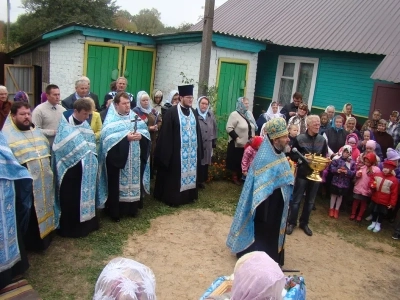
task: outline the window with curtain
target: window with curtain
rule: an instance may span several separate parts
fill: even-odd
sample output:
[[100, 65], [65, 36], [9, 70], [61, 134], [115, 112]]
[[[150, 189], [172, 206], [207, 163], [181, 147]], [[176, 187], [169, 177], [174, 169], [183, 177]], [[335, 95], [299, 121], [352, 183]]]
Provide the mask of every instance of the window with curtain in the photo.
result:
[[274, 101], [278, 101], [282, 106], [291, 102], [292, 100], [292, 95], [296, 92], [300, 92], [303, 96], [303, 102], [307, 103], [309, 107], [311, 107], [314, 93], [318, 63], [318, 58], [313, 58], [285, 56], [279, 56], [278, 64], [275, 83], [273, 99]]

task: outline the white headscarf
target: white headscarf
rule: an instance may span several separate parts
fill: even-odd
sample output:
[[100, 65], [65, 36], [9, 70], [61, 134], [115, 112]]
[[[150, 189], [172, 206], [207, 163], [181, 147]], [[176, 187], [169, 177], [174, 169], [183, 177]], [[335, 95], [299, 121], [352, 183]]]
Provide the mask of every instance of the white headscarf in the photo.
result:
[[[150, 114], [152, 110], [152, 107], [150, 103], [150, 98], [147, 92], [143, 91], [139, 91], [137, 95], [137, 102], [136, 107], [138, 107], [143, 113]], [[141, 98], [145, 95], [147, 95], [149, 98], [148, 104], [148, 108], [146, 108], [142, 107], [141, 102]]]
[[179, 91], [177, 90], [171, 90], [166, 100], [166, 103], [168, 103], [172, 105], [172, 101], [173, 97], [177, 94], [179, 95]]
[[277, 263], [264, 252], [260, 251], [256, 251], [244, 257], [242, 261], [239, 260], [235, 269], [231, 300], [242, 300], [269, 299], [273, 300], [282, 299], [282, 292], [286, 282], [284, 274]]
[[[208, 111], [209, 111], [209, 107], [210, 105], [209, 100], [207, 96], [202, 96], [198, 98], [197, 103], [197, 108], [198, 114], [202, 117], [203, 117], [204, 120], [206, 120]], [[200, 103], [203, 98], [204, 100], [204, 98], [208, 100], [208, 104], [209, 103], [207, 108], [205, 112], [201, 112], [200, 107]]]
[[150, 268], [140, 263], [130, 259], [119, 257], [110, 261], [103, 270], [96, 283], [93, 300], [156, 300], [155, 283], [155, 277]]
[[[268, 121], [272, 119], [284, 116], [280, 112], [282, 108], [283, 107], [279, 106], [277, 102], [273, 101], [274, 102], [271, 102], [267, 111], [264, 115], [265, 119]], [[278, 105], [278, 109], [277, 113], [273, 113], [272, 106], [272, 104], [276, 104]]]

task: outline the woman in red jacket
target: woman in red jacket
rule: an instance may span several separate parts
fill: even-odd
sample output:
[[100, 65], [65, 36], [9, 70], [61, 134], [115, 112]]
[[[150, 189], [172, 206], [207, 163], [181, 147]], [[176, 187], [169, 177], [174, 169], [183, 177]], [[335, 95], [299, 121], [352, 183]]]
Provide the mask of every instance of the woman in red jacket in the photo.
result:
[[383, 162], [383, 167], [382, 172], [377, 173], [372, 175], [371, 178], [370, 184], [372, 191], [371, 200], [372, 200], [371, 204], [372, 216], [372, 223], [366, 229], [371, 230], [376, 233], [381, 230], [381, 221], [387, 213], [388, 209], [392, 209], [396, 206], [398, 193], [398, 181], [393, 172], [397, 165], [392, 161], [387, 160]]

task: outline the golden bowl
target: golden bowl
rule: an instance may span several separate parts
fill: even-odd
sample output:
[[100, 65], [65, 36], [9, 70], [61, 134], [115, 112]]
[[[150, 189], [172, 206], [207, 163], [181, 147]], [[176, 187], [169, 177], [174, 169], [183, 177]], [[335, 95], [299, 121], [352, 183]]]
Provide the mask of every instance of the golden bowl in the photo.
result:
[[320, 155], [312, 154], [306, 154], [305, 156], [309, 163], [309, 166], [313, 169], [313, 173], [305, 178], [314, 181], [321, 182], [322, 180], [320, 173], [322, 171], [332, 162], [329, 158], [324, 157]]

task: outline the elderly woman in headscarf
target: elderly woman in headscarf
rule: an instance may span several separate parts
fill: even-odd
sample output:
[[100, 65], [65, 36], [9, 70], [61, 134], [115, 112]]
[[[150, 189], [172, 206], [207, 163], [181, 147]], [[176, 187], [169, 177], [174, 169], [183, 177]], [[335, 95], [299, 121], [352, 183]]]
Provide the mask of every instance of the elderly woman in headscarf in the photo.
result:
[[348, 117], [344, 125], [344, 129], [350, 134], [351, 133], [353, 133], [357, 135], [358, 139], [362, 138], [361, 137], [360, 131], [356, 128], [356, 124], [357, 124], [356, 118], [352, 117]]
[[[354, 117], [355, 119], [355, 115], [352, 114], [353, 110], [353, 107], [351, 103], [347, 103], [343, 106], [342, 113], [340, 113], [340, 117], [341, 115], [343, 119], [343, 124], [345, 124], [347, 120], [347, 118]], [[361, 129], [361, 125], [358, 123], [356, 123], [356, 127], [357, 129]]]
[[260, 115], [256, 122], [258, 129], [255, 134], [262, 135], [262, 128], [265, 123], [272, 119], [276, 118], [281, 117], [285, 118], [285, 115], [280, 113], [281, 108], [277, 102], [276, 101], [272, 101], [274, 102], [271, 102], [268, 109], [266, 113]]
[[229, 136], [227, 151], [226, 168], [232, 171], [232, 180], [237, 186], [242, 183], [238, 180], [241, 176], [241, 163], [244, 151], [244, 147], [251, 138], [255, 136], [255, 132], [258, 128], [255, 120], [248, 108], [249, 108], [249, 98], [241, 97], [237, 99], [236, 109], [229, 116], [226, 126], [226, 130]]
[[161, 111], [163, 116], [164, 116], [167, 110], [171, 107], [178, 104], [180, 100], [179, 99], [179, 91], [177, 90], [171, 90], [165, 102], [164, 106], [162, 106]]
[[126, 258], [118, 257], [111, 260], [102, 271], [96, 283], [93, 300], [144, 300], [156, 300], [156, 294], [155, 290], [156, 286], [154, 274], [150, 268], [136, 261]]
[[204, 155], [201, 161], [201, 165], [198, 170], [198, 188], [205, 188], [204, 184], [208, 178], [208, 167], [211, 163], [212, 154], [213, 150], [212, 149], [216, 147], [217, 131], [217, 126], [215, 117], [213, 113], [209, 110], [210, 106], [209, 100], [206, 96], [202, 96], [198, 98], [197, 105], [197, 110], [199, 123], [201, 131], [203, 150]]
[[150, 168], [152, 176], [154, 171], [153, 166], [153, 157], [156, 145], [158, 134], [159, 127], [160, 127], [162, 122], [162, 118], [161, 114], [150, 105], [150, 98], [147, 92], [143, 91], [139, 91], [137, 95], [137, 104], [133, 111], [147, 124], [148, 130], [150, 134], [151, 139], [150, 162]]
[[162, 109], [163, 103], [162, 104], [163, 98], [163, 92], [162, 94], [161, 90], [156, 90], [154, 94], [153, 93], [152, 105], [155, 110], [159, 113], [162, 113]]

